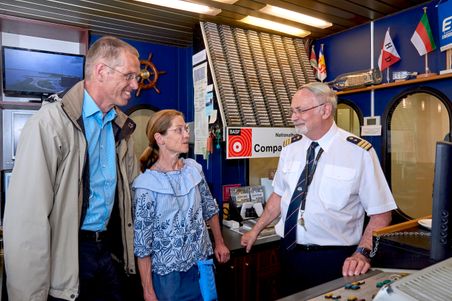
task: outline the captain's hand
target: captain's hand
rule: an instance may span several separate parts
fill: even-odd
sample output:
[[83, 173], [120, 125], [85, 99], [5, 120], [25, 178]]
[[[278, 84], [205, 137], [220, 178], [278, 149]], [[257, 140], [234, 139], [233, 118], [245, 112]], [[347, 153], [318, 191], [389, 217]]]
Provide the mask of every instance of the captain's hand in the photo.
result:
[[366, 273], [369, 269], [371, 267], [370, 263], [370, 259], [369, 259], [365, 256], [359, 253], [354, 253], [353, 255], [345, 259], [342, 270], [342, 273], [344, 277], [349, 276], [355, 276]]
[[245, 247], [246, 247], [246, 252], [249, 253], [249, 252], [257, 239], [258, 234], [254, 233], [256, 232], [252, 230], [251, 231], [244, 233], [241, 238], [241, 245]]

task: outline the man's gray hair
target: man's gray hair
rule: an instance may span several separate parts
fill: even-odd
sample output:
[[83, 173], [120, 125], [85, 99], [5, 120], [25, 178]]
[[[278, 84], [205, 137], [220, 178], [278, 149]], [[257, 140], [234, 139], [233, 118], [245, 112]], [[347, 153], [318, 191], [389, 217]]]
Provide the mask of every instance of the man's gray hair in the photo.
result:
[[325, 103], [330, 103], [332, 106], [333, 112], [333, 116], [336, 111], [337, 105], [337, 98], [336, 94], [327, 84], [318, 82], [313, 82], [304, 85], [300, 87], [300, 91], [302, 89], [306, 89], [313, 93], [318, 103], [318, 104]]
[[139, 58], [139, 54], [136, 48], [125, 42], [115, 37], [109, 36], [104, 36], [98, 40], [90, 47], [86, 56], [85, 69], [85, 78], [90, 79], [95, 65], [101, 60], [105, 61], [109, 66], [113, 68], [123, 63], [119, 60], [123, 51], [129, 52], [135, 55]]

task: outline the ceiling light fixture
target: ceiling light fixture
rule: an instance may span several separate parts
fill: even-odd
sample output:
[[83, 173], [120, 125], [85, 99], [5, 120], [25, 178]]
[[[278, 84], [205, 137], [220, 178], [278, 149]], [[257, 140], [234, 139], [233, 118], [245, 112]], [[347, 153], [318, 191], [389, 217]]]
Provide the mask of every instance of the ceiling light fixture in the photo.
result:
[[302, 29], [276, 22], [260, 18], [249, 16], [246, 17], [240, 20], [241, 22], [252, 25], [264, 28], [281, 32], [295, 36], [301, 37], [305, 37], [311, 34], [311, 32]]
[[261, 12], [275, 16], [293, 21], [299, 23], [323, 29], [327, 28], [332, 26], [333, 24], [324, 20], [320, 19], [307, 15], [275, 6], [270, 5], [266, 5], [264, 8], [260, 9], [260, 13]]
[[214, 8], [204, 5], [197, 4], [179, 0], [164, 0], [166, 1], [158, 0], [135, 0], [137, 1], [155, 5], [167, 7], [180, 10], [188, 11], [196, 13], [214, 16], [219, 14], [221, 11], [221, 9]]
[[233, 4], [239, 0], [214, 0], [212, 1], [220, 2], [228, 4]]

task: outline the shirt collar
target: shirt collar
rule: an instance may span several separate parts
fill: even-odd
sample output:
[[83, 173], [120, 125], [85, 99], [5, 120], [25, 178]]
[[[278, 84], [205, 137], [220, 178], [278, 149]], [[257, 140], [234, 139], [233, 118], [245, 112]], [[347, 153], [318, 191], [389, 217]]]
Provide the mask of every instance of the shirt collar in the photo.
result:
[[[332, 143], [334, 137], [337, 133], [338, 132], [338, 128], [335, 122], [333, 120], [333, 123], [328, 132], [315, 142], [318, 142], [320, 147], [324, 150], [324, 152], [328, 150], [330, 147]], [[309, 146], [311, 141], [311, 140], [305, 136], [309, 141]]]
[[82, 108], [83, 116], [86, 118], [93, 116], [95, 118], [106, 123], [112, 120], [116, 117], [116, 113], [114, 109], [109, 110], [105, 116], [103, 116], [103, 114], [97, 105], [89, 94], [85, 88], [84, 93], [83, 110]]

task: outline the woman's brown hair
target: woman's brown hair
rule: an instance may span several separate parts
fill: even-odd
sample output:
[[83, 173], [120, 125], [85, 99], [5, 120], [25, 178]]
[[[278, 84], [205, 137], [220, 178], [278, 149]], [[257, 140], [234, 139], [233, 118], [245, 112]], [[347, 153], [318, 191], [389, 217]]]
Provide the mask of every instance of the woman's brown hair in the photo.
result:
[[159, 147], [155, 139], [154, 135], [157, 133], [164, 135], [171, 126], [172, 122], [175, 117], [180, 116], [184, 119], [183, 113], [176, 110], [168, 110], [160, 110], [152, 116], [148, 121], [146, 129], [146, 133], [149, 143], [143, 152], [140, 157], [140, 168], [143, 173], [147, 168], [149, 168], [158, 160], [159, 156]]

